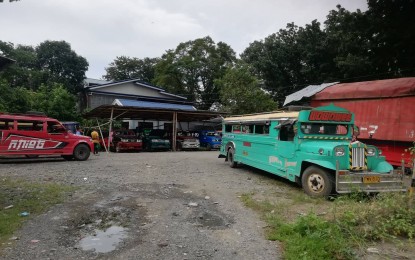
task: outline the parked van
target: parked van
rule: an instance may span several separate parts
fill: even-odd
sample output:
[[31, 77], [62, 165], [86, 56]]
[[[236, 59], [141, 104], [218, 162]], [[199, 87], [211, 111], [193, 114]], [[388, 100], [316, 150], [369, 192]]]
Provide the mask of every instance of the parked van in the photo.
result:
[[0, 155], [6, 156], [23, 155], [30, 157], [35, 157], [41, 155], [59, 155], [68, 160], [74, 159], [79, 161], [83, 161], [88, 159], [93, 148], [93, 144], [90, 137], [76, 135], [67, 130], [58, 120], [47, 117], [43, 114], [10, 114], [0, 113]]

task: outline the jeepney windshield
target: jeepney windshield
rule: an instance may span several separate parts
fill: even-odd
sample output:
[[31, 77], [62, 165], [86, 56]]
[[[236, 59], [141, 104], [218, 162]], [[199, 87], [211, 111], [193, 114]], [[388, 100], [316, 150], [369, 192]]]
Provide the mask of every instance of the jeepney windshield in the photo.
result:
[[315, 123], [301, 123], [300, 125], [300, 129], [303, 134], [318, 135], [347, 135], [349, 130], [349, 126], [346, 124], [341, 124]]

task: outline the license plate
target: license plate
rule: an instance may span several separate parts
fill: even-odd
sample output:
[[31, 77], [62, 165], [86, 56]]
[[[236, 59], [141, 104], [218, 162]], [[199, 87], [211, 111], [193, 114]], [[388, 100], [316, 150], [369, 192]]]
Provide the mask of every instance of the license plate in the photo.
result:
[[363, 179], [363, 183], [369, 184], [372, 183], [379, 183], [381, 178], [379, 177], [381, 176], [364, 176]]

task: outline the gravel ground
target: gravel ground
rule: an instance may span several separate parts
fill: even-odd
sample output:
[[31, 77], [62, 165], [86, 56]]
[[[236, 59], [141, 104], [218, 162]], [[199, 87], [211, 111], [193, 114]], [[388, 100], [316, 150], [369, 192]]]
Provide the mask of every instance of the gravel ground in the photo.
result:
[[[55, 182], [79, 187], [66, 202], [56, 206], [43, 215], [30, 217], [22, 229], [15, 234], [18, 239], [12, 241], [6, 246], [1, 257], [5, 259], [250, 259], [281, 259], [281, 254], [277, 243], [265, 239], [264, 229], [266, 225], [255, 212], [245, 207], [238, 196], [251, 191], [260, 192], [271, 192], [276, 189], [284, 189], [274, 183], [267, 174], [259, 173], [248, 168], [232, 169], [221, 159], [217, 158], [219, 152], [168, 152], [107, 154], [102, 153], [98, 156], [91, 155], [90, 159], [84, 162], [66, 161], [60, 159], [12, 160], [2, 160], [0, 164], [0, 177], [18, 178], [39, 182]], [[99, 245], [106, 241], [99, 232], [109, 227], [125, 228], [111, 238], [109, 244]], [[125, 237], [112, 249], [112, 243], [116, 241], [118, 234]], [[89, 245], [94, 249], [89, 249], [83, 242], [90, 237]]]

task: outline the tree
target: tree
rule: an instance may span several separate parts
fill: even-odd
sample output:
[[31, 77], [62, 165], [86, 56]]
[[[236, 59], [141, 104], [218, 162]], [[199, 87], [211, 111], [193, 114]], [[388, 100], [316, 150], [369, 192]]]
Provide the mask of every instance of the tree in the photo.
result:
[[51, 85], [41, 85], [37, 92], [32, 92], [32, 98], [31, 96], [33, 110], [39, 111], [43, 112], [49, 116], [63, 121], [68, 120], [79, 120], [79, 115], [76, 111], [76, 99], [74, 95], [68, 92], [68, 90], [61, 84], [56, 83]]
[[45, 41], [36, 47], [36, 51], [38, 60], [37, 62], [38, 68], [41, 72], [45, 72], [47, 78], [45, 83], [61, 83], [70, 93], [75, 94], [81, 90], [83, 86], [83, 82], [85, 78], [85, 73], [88, 68], [88, 63], [85, 58], [76, 54], [71, 48], [70, 44], [64, 41]]
[[[374, 65], [373, 73], [384, 73], [383, 77], [389, 77], [393, 76], [398, 77], [415, 75], [415, 1], [399, 0], [392, 1], [384, 0], [368, 0], [368, 10], [366, 14], [370, 23], [369, 29], [370, 39], [370, 49], [371, 59]], [[385, 75], [385, 72], [390, 73]]]
[[364, 77], [373, 73], [373, 68], [371, 58], [370, 59], [371, 54], [369, 26], [369, 22], [366, 15], [359, 10], [352, 12], [346, 10], [338, 4], [337, 6], [337, 10], [332, 10], [327, 17], [327, 20], [325, 21], [327, 38], [327, 51], [332, 53], [334, 64], [333, 74], [335, 78], [345, 81], [353, 81], [365, 79]]
[[191, 101], [198, 102], [198, 108], [205, 110], [210, 109], [213, 103], [219, 100], [219, 88], [214, 84], [215, 79], [220, 79], [225, 73], [227, 68], [231, 67], [236, 60], [235, 53], [227, 44], [220, 42], [216, 44], [210, 37], [206, 37], [179, 44], [175, 50], [169, 50], [162, 56], [161, 60], [156, 66], [156, 77], [154, 83], [161, 86], [165, 87], [167, 91], [186, 96]]
[[255, 75], [264, 82], [264, 88], [271, 93], [276, 101], [281, 104], [284, 100], [286, 95], [296, 91], [305, 80], [302, 70], [303, 66], [302, 56], [303, 54], [300, 49], [297, 42], [299, 28], [292, 23], [287, 25], [287, 28], [271, 35], [267, 37], [262, 41], [256, 41], [250, 44], [241, 55], [241, 59], [245, 62], [251, 65], [254, 70]]
[[152, 82], [154, 78], [155, 74], [155, 66], [159, 60], [159, 58], [143, 58], [145, 59], [132, 58], [124, 56], [120, 56], [115, 59], [112, 63], [110, 63], [108, 68], [106, 68], [106, 75], [103, 75], [104, 78], [108, 80], [116, 80], [135, 79], [139, 79], [146, 82]]
[[301, 71], [303, 82], [298, 82], [299, 87], [305, 84], [318, 84], [324, 82], [331, 82], [338, 78], [335, 75], [335, 64], [334, 59], [335, 55], [329, 46], [328, 47], [327, 33], [321, 29], [320, 23], [316, 20], [312, 20], [311, 24], [306, 24], [305, 27], [299, 27], [296, 39], [296, 43], [300, 52], [301, 60]]
[[239, 65], [233, 68], [228, 69], [223, 78], [216, 80], [216, 84], [220, 86], [220, 92], [221, 110], [233, 114], [244, 114], [276, 110], [278, 104], [274, 102], [271, 96], [261, 89], [259, 80], [250, 72], [249, 67], [246, 65]]
[[30, 94], [28, 90], [22, 87], [11, 88], [9, 83], [4, 80], [0, 80], [0, 111], [15, 113], [23, 113], [31, 110]]
[[34, 48], [32, 46], [18, 45], [15, 47], [13, 43], [0, 42], [0, 51], [2, 51], [4, 55], [16, 61], [5, 69], [4, 71], [0, 72], [0, 76], [8, 81], [11, 87], [15, 87], [19, 86], [24, 87], [28, 89], [35, 90], [42, 82], [44, 75], [36, 68], [37, 64], [37, 55]]

